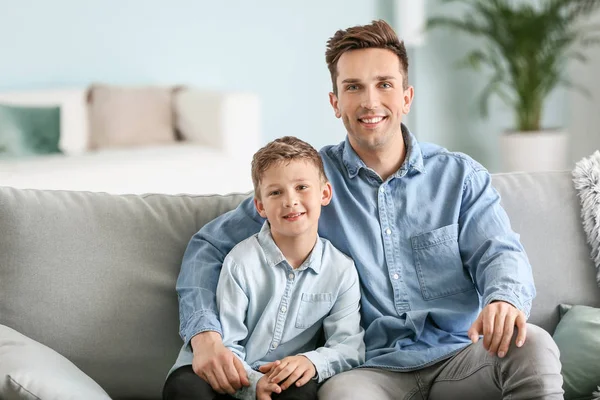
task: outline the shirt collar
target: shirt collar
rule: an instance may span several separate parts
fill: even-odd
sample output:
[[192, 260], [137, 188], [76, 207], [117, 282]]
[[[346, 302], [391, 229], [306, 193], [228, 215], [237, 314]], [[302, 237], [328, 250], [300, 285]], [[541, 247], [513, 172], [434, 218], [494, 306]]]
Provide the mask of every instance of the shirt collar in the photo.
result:
[[[265, 220], [260, 232], [258, 234], [258, 241], [263, 250], [269, 267], [274, 267], [283, 262], [289, 265], [285, 257], [272, 238], [270, 227], [268, 220]], [[319, 236], [317, 234], [315, 245], [308, 257], [297, 270], [300, 271], [310, 268], [317, 274], [320, 272], [322, 260], [323, 245]]]
[[[425, 172], [422, 152], [416, 138], [404, 124], [401, 124], [401, 129], [406, 149], [406, 157], [401, 167], [394, 175], [396, 178], [404, 175], [411, 170], [415, 170], [419, 172]], [[354, 178], [359, 172], [361, 168], [368, 168], [351, 146], [348, 135], [347, 135], [345, 140], [342, 159], [350, 178]]]

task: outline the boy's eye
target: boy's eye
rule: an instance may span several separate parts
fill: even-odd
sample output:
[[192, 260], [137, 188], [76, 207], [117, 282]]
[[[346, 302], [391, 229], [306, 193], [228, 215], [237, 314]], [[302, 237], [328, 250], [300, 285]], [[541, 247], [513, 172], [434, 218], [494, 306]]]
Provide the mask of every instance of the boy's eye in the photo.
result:
[[299, 185], [297, 188], [297, 190], [303, 190], [308, 188], [308, 186], [306, 185]]
[[276, 190], [275, 191], [271, 191], [269, 194], [269, 196], [275, 196], [280, 194], [280, 191]]

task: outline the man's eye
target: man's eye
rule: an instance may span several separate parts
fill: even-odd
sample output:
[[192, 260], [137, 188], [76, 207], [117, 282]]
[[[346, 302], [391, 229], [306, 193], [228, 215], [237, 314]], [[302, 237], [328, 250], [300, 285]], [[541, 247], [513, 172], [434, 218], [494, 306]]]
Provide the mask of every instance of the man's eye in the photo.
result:
[[346, 90], [351, 91], [357, 90], [358, 88], [358, 86], [356, 85], [347, 85], [346, 88]]
[[268, 194], [271, 196], [275, 196], [280, 194], [280, 191], [272, 191]]
[[390, 88], [393, 86], [390, 83], [386, 82], [385, 82], [381, 84], [381, 87], [386, 88]]

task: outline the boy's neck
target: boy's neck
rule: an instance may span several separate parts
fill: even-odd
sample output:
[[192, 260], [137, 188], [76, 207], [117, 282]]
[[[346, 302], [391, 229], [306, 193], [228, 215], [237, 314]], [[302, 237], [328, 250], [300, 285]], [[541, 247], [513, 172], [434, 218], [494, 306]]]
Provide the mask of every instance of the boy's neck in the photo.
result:
[[272, 236], [274, 241], [290, 265], [295, 269], [299, 268], [308, 257], [316, 244], [317, 237], [317, 232], [308, 232], [305, 234], [298, 236], [291, 237], [287, 236], [282, 236], [272, 232]]

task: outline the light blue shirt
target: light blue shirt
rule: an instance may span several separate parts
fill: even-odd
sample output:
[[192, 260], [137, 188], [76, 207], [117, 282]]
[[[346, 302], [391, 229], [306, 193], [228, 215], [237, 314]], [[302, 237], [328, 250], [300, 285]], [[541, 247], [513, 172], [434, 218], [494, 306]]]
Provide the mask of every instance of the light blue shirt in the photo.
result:
[[[293, 269], [274, 242], [270, 232], [269, 225], [266, 221], [261, 231], [235, 246], [225, 259], [217, 287], [217, 303], [222, 328], [224, 345], [230, 348], [244, 363], [251, 385], [237, 392], [235, 397], [247, 400], [256, 400], [256, 384], [263, 374], [257, 370], [260, 365], [292, 355], [304, 355], [314, 364], [319, 383], [337, 373], [353, 368], [364, 362], [365, 346], [363, 341], [364, 331], [360, 325], [360, 286], [355, 266], [351, 259], [333, 247], [329, 241], [317, 237], [315, 246], [306, 261], [298, 269]], [[323, 333], [326, 343], [321, 347], [316, 346]]]
[[[452, 152], [433, 144], [419, 144], [414, 136], [402, 125], [407, 156], [400, 169], [384, 181], [358, 157], [348, 140], [320, 151], [328, 177], [333, 187], [333, 200], [323, 210], [319, 224], [319, 234], [354, 260], [361, 282], [361, 323], [365, 330], [366, 366], [397, 370], [419, 369], [449, 357], [470, 343], [467, 332], [483, 306], [495, 300], [508, 301], [528, 316], [535, 293], [531, 267], [517, 234], [513, 231], [486, 169], [466, 155]], [[235, 244], [259, 231], [263, 221], [255, 211], [251, 198], [237, 208], [206, 225], [192, 238], [186, 251], [177, 285], [180, 303], [180, 333], [186, 344], [195, 334], [208, 330], [221, 331], [215, 299], [216, 283], [224, 257]]]

